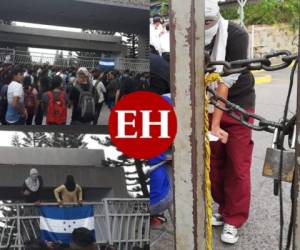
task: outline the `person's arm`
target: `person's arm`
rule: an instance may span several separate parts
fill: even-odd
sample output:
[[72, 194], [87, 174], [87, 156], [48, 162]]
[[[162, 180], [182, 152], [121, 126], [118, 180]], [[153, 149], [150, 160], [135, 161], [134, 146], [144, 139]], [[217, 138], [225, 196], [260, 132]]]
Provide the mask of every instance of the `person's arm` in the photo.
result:
[[22, 186], [21, 191], [22, 196], [26, 196], [30, 194], [30, 193], [27, 189], [25, 182], [24, 182]]
[[81, 203], [82, 203], [82, 199], [83, 193], [82, 195], [82, 190], [81, 186], [77, 184], [78, 194], [78, 202]]
[[[223, 111], [217, 108], [214, 108], [214, 111], [212, 116], [211, 131], [212, 133], [220, 139], [222, 143], [226, 143], [228, 139], [228, 133], [222, 129], [221, 128], [220, 123], [221, 125], [221, 120], [223, 113]], [[228, 87], [223, 83], [219, 82], [218, 85], [216, 92], [217, 95], [222, 97], [225, 99], [227, 99], [228, 95]], [[225, 104], [223, 102], [219, 101], [218, 100], [218, 104], [222, 107], [225, 107]]]
[[60, 198], [60, 194], [64, 189], [64, 185], [62, 185], [54, 189], [54, 194], [56, 199], [58, 203], [62, 204], [63, 202]]
[[117, 89], [115, 97], [115, 105], [118, 101], [120, 96], [120, 89]]
[[38, 93], [36, 89], [32, 90], [34, 91], [34, 98], [35, 104], [34, 115], [36, 115], [38, 111], [39, 102], [38, 101]]
[[103, 93], [106, 93], [106, 89], [102, 81], [101, 80], [99, 84], [101, 89]]

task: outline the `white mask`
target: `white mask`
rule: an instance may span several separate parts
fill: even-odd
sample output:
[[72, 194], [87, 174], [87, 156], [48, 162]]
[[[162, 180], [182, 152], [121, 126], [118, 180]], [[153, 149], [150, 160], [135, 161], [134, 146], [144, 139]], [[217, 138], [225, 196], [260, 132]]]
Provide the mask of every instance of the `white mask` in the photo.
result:
[[218, 21], [215, 25], [210, 28], [206, 30], [205, 31], [205, 46], [209, 45], [212, 41], [216, 34], [217, 34], [219, 26], [219, 22]]

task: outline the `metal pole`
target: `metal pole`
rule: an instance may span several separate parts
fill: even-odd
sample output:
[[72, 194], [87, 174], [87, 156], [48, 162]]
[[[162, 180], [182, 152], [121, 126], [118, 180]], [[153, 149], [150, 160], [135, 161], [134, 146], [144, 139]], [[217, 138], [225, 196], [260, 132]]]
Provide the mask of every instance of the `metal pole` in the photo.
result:
[[21, 231], [20, 216], [20, 207], [21, 206], [17, 205], [17, 239], [18, 249], [20, 250], [22, 249], [21, 244], [22, 244], [21, 239]]
[[[300, 250], [300, 200], [298, 199], [299, 193], [299, 179], [300, 157], [300, 69], [298, 65], [298, 75], [297, 96], [297, 111], [296, 129], [297, 127], [296, 148], [295, 170], [294, 174], [298, 177], [294, 179], [294, 190], [296, 194], [295, 201], [294, 199], [294, 204], [296, 204], [295, 210], [294, 225], [293, 250]], [[299, 47], [298, 58], [300, 60], [299, 56], [300, 52], [300, 48]], [[297, 44], [300, 44], [300, 36], [299, 39], [299, 43]], [[300, 28], [299, 26], [299, 30], [300, 32]]]
[[204, 85], [204, 0], [171, 0], [170, 10], [171, 26], [171, 80], [172, 96], [174, 101], [178, 122], [178, 130], [174, 145], [174, 183], [175, 215], [175, 249], [180, 250], [196, 250], [205, 249], [205, 212], [204, 187], [204, 99], [205, 90]]

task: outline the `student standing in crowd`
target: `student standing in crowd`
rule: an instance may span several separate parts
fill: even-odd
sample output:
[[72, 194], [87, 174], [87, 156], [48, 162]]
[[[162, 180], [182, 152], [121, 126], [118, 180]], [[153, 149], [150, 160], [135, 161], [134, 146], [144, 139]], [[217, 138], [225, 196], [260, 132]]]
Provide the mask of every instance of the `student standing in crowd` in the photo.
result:
[[38, 104], [38, 92], [34, 87], [32, 81], [33, 77], [28, 75], [28, 76], [25, 77], [23, 83], [25, 97], [24, 100], [24, 105], [28, 115], [26, 122], [26, 125], [32, 125], [33, 119], [37, 112]]
[[[242, 226], [248, 219], [250, 206], [250, 169], [252, 156], [253, 144], [251, 137], [251, 130], [238, 122], [224, 113], [221, 120], [221, 128], [229, 134], [227, 143], [225, 144], [219, 141], [211, 143], [212, 152], [211, 161], [211, 172], [212, 196], [219, 206], [218, 213], [214, 214], [212, 222], [213, 226], [223, 226], [223, 230], [221, 236], [221, 240], [226, 243], [235, 244], [238, 240], [238, 228]], [[247, 59], [248, 49], [248, 35], [246, 31], [238, 25], [223, 19], [219, 11], [218, 0], [206, 0], [205, 5], [205, 49], [210, 53], [212, 60], [223, 61], [230, 61], [243, 59]], [[254, 112], [255, 102], [254, 79], [250, 71], [242, 74], [228, 76], [223, 78], [223, 82], [229, 89], [228, 100], [240, 106], [249, 112]], [[250, 118], [249, 122], [253, 122]], [[220, 71], [223, 69], [216, 69]]]
[[72, 175], [68, 175], [64, 184], [58, 187], [54, 190], [54, 194], [57, 201], [61, 206], [64, 203], [77, 203], [81, 204], [82, 202], [82, 189], [80, 185], [76, 183], [73, 176]]
[[100, 71], [96, 69], [93, 73], [94, 78], [93, 83], [93, 84], [97, 91], [98, 95], [98, 100], [96, 100], [96, 107], [95, 118], [93, 122], [93, 125], [97, 125], [98, 121], [101, 111], [103, 104], [105, 100], [106, 89], [102, 81], [102, 75]]
[[8, 105], [6, 114], [5, 118], [8, 125], [25, 125], [25, 122], [27, 118], [27, 112], [24, 106], [24, 92], [22, 82], [24, 78], [23, 74], [25, 73], [23, 71], [21, 67], [16, 67], [12, 69], [11, 77], [12, 75], [12, 80], [8, 86], [7, 93], [7, 101]]
[[78, 69], [76, 78], [75, 85], [71, 90], [69, 98], [73, 105], [72, 121], [71, 122], [72, 125], [90, 124], [94, 121], [96, 113], [96, 100], [98, 100], [98, 94], [96, 88], [93, 86], [90, 73], [86, 68], [83, 67]]
[[24, 197], [26, 203], [39, 203], [41, 199], [41, 191], [43, 187], [43, 180], [41, 176], [39, 174], [37, 170], [38, 169], [32, 168], [30, 171], [29, 175], [25, 180], [23, 184], [21, 192], [23, 197]]
[[162, 34], [159, 39], [160, 44], [161, 52], [162, 57], [167, 61], [170, 62], [170, 39], [169, 24], [166, 24], [165, 29], [165, 30]]
[[49, 125], [64, 125], [66, 124], [67, 116], [67, 96], [65, 92], [62, 88], [62, 83], [63, 79], [59, 76], [56, 76], [52, 79], [51, 84], [51, 90], [48, 91], [43, 94], [42, 100], [42, 104], [44, 116], [46, 116], [46, 124]]
[[43, 112], [42, 98], [45, 92], [46, 93], [50, 88], [50, 79], [48, 75], [48, 69], [43, 69], [39, 77], [38, 84], [38, 93], [39, 91], [38, 98], [38, 108], [37, 113], [35, 119], [35, 124], [38, 125], [42, 125], [44, 115]]
[[108, 74], [107, 78], [108, 80], [108, 85], [106, 86], [107, 94], [107, 103], [109, 108], [112, 109], [115, 105], [118, 99], [119, 99], [120, 89], [120, 82], [118, 78], [117, 80], [117, 76], [116, 72], [110, 71]]

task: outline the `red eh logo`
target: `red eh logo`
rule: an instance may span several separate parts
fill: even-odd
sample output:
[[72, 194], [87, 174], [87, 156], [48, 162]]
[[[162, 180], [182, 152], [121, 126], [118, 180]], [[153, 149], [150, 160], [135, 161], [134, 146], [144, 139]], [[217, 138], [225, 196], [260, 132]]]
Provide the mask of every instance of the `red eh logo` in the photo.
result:
[[113, 144], [128, 157], [139, 159], [150, 159], [157, 156], [167, 150], [174, 141], [177, 129], [177, 125], [176, 116], [173, 107], [161, 96], [150, 92], [142, 91], [138, 91], [122, 98], [113, 109], [110, 115], [109, 122], [109, 130]]

